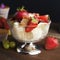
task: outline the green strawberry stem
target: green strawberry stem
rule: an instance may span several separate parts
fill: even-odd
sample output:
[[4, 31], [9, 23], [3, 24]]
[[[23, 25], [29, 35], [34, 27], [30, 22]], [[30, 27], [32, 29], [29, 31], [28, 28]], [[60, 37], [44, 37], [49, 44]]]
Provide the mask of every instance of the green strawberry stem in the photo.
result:
[[21, 9], [20, 7], [16, 9], [18, 10], [16, 11], [21, 11], [25, 10], [23, 5]]
[[34, 17], [30, 17], [32, 18], [32, 23], [38, 23], [38, 22]]

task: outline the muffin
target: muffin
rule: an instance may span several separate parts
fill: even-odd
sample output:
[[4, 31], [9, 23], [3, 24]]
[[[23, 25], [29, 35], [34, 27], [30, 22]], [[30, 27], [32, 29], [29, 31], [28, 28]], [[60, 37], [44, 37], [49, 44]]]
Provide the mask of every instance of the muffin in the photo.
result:
[[9, 31], [9, 26], [6, 19], [2, 17], [0, 17], [0, 41], [2, 41], [5, 37], [6, 39]]

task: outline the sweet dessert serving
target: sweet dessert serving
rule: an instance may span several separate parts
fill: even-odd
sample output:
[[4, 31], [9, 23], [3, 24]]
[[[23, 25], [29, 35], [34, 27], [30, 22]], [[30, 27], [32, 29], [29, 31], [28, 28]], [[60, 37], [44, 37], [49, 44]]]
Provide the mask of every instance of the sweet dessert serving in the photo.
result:
[[8, 15], [10, 8], [9, 6], [4, 6], [6, 5], [2, 4], [0, 6], [0, 16], [4, 17], [6, 20], [8, 17]]
[[22, 52], [29, 53], [31, 55], [35, 55], [40, 53], [42, 52], [38, 49], [36, 47], [33, 43], [40, 41], [46, 37], [48, 33], [51, 21], [50, 20], [49, 15], [41, 15], [38, 13], [31, 13], [26, 10], [23, 8], [21, 9], [17, 9], [17, 11], [14, 16], [15, 17], [13, 17], [9, 20], [10, 22], [9, 23], [12, 34], [12, 35], [16, 40], [20, 42], [24, 42], [26, 44], [24, 44], [19, 48], [17, 48], [17, 52]]

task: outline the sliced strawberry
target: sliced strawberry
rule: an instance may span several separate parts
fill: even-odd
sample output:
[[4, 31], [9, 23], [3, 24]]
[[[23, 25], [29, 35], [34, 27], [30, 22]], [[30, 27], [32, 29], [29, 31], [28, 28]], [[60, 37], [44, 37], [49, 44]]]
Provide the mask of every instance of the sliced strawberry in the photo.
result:
[[38, 20], [42, 22], [47, 22], [48, 24], [49, 16], [50, 15], [42, 15], [38, 17]]
[[35, 24], [31, 22], [26, 28], [25, 31], [28, 32], [32, 31], [36, 26], [37, 28], [37, 24]]
[[57, 39], [54, 37], [47, 37], [46, 40], [45, 45], [45, 49], [50, 50], [50, 49], [54, 49], [54, 48], [58, 47], [59, 44]]
[[38, 22], [36, 19], [32, 18], [31, 22], [30, 20], [26, 28], [25, 29], [26, 32], [29, 32], [32, 31], [36, 26], [37, 28]]

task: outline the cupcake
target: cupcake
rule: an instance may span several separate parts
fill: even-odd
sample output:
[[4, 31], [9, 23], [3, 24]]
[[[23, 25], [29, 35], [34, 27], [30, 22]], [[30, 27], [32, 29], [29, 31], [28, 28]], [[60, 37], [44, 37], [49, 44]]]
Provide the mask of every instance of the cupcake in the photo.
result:
[[3, 39], [7, 39], [7, 38], [9, 31], [9, 26], [6, 19], [5, 18], [0, 16], [0, 43]]
[[1, 4], [0, 7], [0, 16], [4, 17], [6, 20], [8, 18], [8, 14], [10, 9], [10, 7], [6, 6], [3, 4]]

